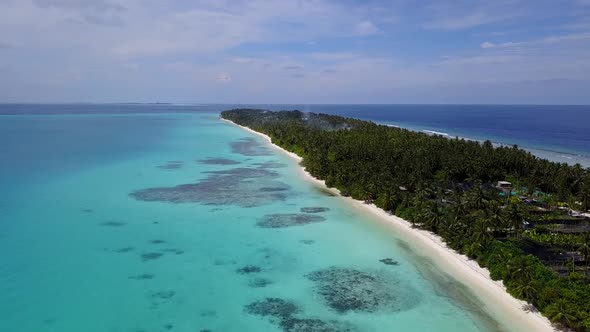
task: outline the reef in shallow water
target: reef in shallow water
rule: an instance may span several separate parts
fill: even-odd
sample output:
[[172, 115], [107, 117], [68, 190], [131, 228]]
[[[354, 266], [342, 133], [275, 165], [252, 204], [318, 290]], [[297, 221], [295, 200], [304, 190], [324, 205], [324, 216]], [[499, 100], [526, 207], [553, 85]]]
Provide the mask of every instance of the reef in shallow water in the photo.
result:
[[107, 222], [102, 222], [98, 225], [104, 226], [113, 227], [120, 227], [126, 225], [126, 223], [125, 222], [111, 221], [105, 221]]
[[237, 273], [242, 274], [258, 273], [262, 271], [262, 270], [260, 267], [252, 265], [247, 265], [243, 267], [236, 270]]
[[280, 328], [286, 332], [352, 332], [357, 330], [354, 326], [348, 323], [332, 320], [324, 320], [316, 318], [303, 318], [298, 316], [303, 312], [294, 302], [284, 299], [271, 297], [266, 299], [250, 303], [244, 307], [244, 311], [249, 314], [270, 318], [272, 322], [277, 323]]
[[262, 187], [257, 190], [260, 192], [281, 192], [289, 190], [287, 189], [289, 188], [278, 186], [280, 187]]
[[390, 258], [386, 258], [379, 260], [382, 263], [386, 265], [390, 265], [395, 266], [399, 265], [399, 262], [394, 260]]
[[159, 306], [162, 305], [169, 303], [175, 297], [176, 293], [175, 291], [167, 290], [166, 291], [162, 291], [151, 293], [149, 296], [151, 304], [151, 309], [158, 309]]
[[243, 207], [254, 207], [278, 201], [286, 200], [287, 192], [290, 188], [287, 184], [277, 180], [278, 173], [264, 169], [241, 167], [227, 170], [205, 172], [209, 176], [198, 183], [177, 185], [173, 187], [160, 187], [143, 189], [131, 193], [130, 196], [140, 201], [157, 201], [175, 203], [199, 203], [209, 205], [233, 205]]
[[139, 274], [141, 275], [130, 276], [129, 279], [136, 280], [149, 280], [154, 278], [156, 276], [153, 274]]
[[283, 319], [291, 316], [299, 312], [300, 310], [293, 302], [286, 300], [278, 298], [267, 298], [263, 300], [251, 303], [245, 306], [245, 311], [250, 314], [254, 315], [265, 316], [270, 316], [279, 318]]
[[125, 253], [133, 251], [136, 248], [132, 247], [122, 247], [124, 248], [115, 249], [114, 252], [119, 253]]
[[322, 222], [326, 220], [326, 218], [317, 215], [305, 214], [285, 214], [280, 213], [274, 214], [265, 215], [257, 224], [258, 227], [265, 228], [282, 228], [289, 227], [306, 225], [308, 224]]
[[330, 208], [324, 207], [303, 207], [299, 210], [304, 213], [318, 213], [330, 211]]
[[214, 265], [219, 266], [229, 265], [233, 265], [237, 264], [237, 262], [236, 260], [226, 259], [215, 259], [213, 263]]
[[245, 156], [269, 156], [273, 154], [270, 149], [263, 145], [257, 140], [253, 138], [247, 137], [249, 138], [245, 138], [229, 143], [233, 153], [241, 154]]
[[176, 293], [175, 291], [159, 291], [161, 292], [156, 292], [151, 294], [151, 298], [160, 299], [169, 299], [173, 297]]
[[150, 253], [145, 253], [141, 254], [141, 258], [143, 262], [145, 262], [158, 259], [162, 257], [164, 255], [161, 253], [154, 252]]
[[328, 320], [328, 321], [315, 318], [301, 318], [292, 317], [280, 321], [280, 327], [286, 332], [355, 332], [359, 330], [356, 327], [349, 323], [332, 320]]
[[212, 165], [232, 165], [241, 164], [239, 163], [241, 162], [230, 159], [224, 158], [209, 158], [205, 159], [202, 159], [197, 161], [198, 163]]
[[339, 313], [356, 312], [393, 312], [411, 309], [419, 302], [419, 298], [409, 285], [405, 285], [391, 275], [376, 271], [363, 271], [350, 268], [342, 268], [333, 267], [316, 271], [305, 276], [315, 283], [314, 289], [329, 307]]
[[184, 250], [177, 249], [173, 248], [168, 248], [161, 250], [165, 252], [170, 252], [176, 254], [176, 255], [180, 255], [184, 254]]
[[181, 161], [169, 161], [165, 164], [156, 166], [158, 168], [168, 170], [174, 170], [182, 168], [183, 164], [183, 162]]
[[283, 163], [277, 162], [263, 162], [261, 163], [255, 163], [254, 165], [258, 166], [260, 168], [264, 168], [262, 169], [269, 168], [282, 168], [287, 167], [287, 165]]
[[273, 284], [273, 281], [268, 279], [262, 278], [256, 278], [254, 279], [253, 279], [248, 282], [248, 286], [252, 288], [263, 288], [269, 285]]
[[265, 178], [263, 177], [269, 178], [273, 178], [278, 177], [278, 173], [274, 171], [266, 170], [257, 168], [242, 167], [238, 168], [234, 168], [226, 170], [212, 171], [207, 171], [203, 173], [212, 174], [223, 176], [231, 176], [246, 179]]

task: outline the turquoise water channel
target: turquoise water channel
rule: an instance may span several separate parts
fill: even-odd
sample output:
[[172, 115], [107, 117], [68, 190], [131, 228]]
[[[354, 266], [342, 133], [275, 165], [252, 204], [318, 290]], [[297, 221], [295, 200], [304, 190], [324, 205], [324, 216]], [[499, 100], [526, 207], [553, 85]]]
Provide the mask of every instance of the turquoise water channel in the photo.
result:
[[66, 332], [237, 331], [492, 331], [504, 329], [462, 285], [437, 270], [435, 263], [413, 252], [412, 246], [340, 199], [298, 178], [298, 165], [257, 136], [219, 120], [216, 113], [189, 114], [25, 115], [3, 116], [0, 122], [0, 182], [0, 250], [5, 254], [0, 267], [0, 331], [23, 332], [52, 331]]

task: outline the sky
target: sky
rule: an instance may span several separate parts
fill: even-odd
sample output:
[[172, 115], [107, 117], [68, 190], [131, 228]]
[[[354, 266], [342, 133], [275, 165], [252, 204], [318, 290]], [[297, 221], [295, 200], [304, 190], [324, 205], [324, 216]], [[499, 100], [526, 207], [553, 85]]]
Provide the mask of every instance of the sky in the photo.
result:
[[497, 0], [491, 1], [411, 0], [274, 0], [0, 0], [0, 102], [165, 102], [188, 103], [436, 103], [495, 104], [590, 104], [590, 0]]

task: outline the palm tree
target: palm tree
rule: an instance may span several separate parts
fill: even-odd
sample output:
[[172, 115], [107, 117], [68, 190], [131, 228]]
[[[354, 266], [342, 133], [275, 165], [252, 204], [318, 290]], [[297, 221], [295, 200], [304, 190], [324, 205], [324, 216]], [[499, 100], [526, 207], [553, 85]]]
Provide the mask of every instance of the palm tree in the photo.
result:
[[438, 233], [440, 225], [443, 223], [443, 216], [439, 208], [438, 204], [432, 202], [427, 209], [424, 217], [425, 225], [427, 228], [435, 233]]
[[487, 223], [485, 222], [485, 218], [484, 218], [477, 221], [473, 230], [472, 236], [475, 241], [473, 241], [479, 245], [479, 247], [485, 247], [493, 240], [493, 236], [489, 231]]
[[584, 212], [588, 211], [590, 208], [590, 175], [586, 175], [580, 183], [580, 191], [578, 195], [578, 197], [582, 203], [582, 207]]
[[518, 236], [520, 232], [523, 228], [524, 214], [521, 207], [519, 203], [514, 202], [510, 202], [506, 211], [506, 217], [507, 225], [513, 229], [515, 235]]
[[383, 207], [383, 210], [388, 211], [392, 211], [396, 206], [396, 200], [397, 202], [396, 195], [390, 190], [386, 190], [385, 192], [380, 195], [378, 199]]
[[411, 221], [412, 224], [424, 224], [428, 211], [424, 206], [423, 204], [419, 204], [419, 205], [415, 207], [414, 213], [410, 221]]
[[374, 197], [374, 192], [371, 187], [367, 187], [369, 188], [365, 188], [362, 193], [362, 199], [366, 204], [370, 204], [373, 203]]
[[494, 200], [489, 202], [486, 209], [486, 218], [491, 229], [495, 230], [502, 226], [505, 222], [505, 214], [503, 210], [498, 202]]
[[588, 259], [590, 256], [590, 232], [588, 232], [584, 234], [583, 240], [579, 247], [578, 246], [578, 250], [583, 257], [584, 257], [584, 261], [586, 262], [586, 275], [588, 272]]
[[414, 211], [413, 216], [410, 221], [414, 224], [417, 223], [423, 223], [426, 217], [427, 211], [426, 201], [427, 202], [426, 192], [421, 190], [409, 201], [409, 206], [411, 206]]
[[493, 255], [492, 254], [492, 258], [495, 263], [500, 263], [504, 262], [506, 264], [510, 262], [513, 257], [514, 257], [512, 253], [504, 248], [501, 248], [498, 252]]
[[516, 288], [516, 293], [517, 297], [518, 297], [525, 300], [529, 302], [531, 302], [536, 298], [538, 293], [537, 284], [538, 284], [535, 280], [531, 279], [526, 282], [520, 283]]
[[509, 262], [508, 271], [509, 277], [514, 280], [516, 280], [523, 284], [530, 282], [533, 278], [533, 272], [529, 264], [526, 256], [519, 256]]
[[445, 227], [441, 230], [446, 234], [443, 237], [447, 239], [447, 243], [454, 248], [459, 248], [465, 239], [465, 225], [463, 221], [464, 216], [452, 214], [442, 219], [445, 223]]
[[569, 309], [565, 300], [561, 299], [552, 304], [547, 307], [545, 311], [550, 320], [554, 322], [558, 322], [565, 323], [570, 325], [572, 321], [576, 319], [576, 317], [569, 313]]
[[483, 191], [482, 184], [479, 180], [470, 191], [468, 194], [468, 201], [470, 206], [475, 209], [484, 209], [487, 203], [487, 200], [485, 196], [485, 192]]
[[467, 208], [464, 200], [458, 199], [457, 199], [455, 204], [452, 206], [450, 210], [452, 215], [455, 219], [460, 219], [464, 217], [467, 213]]
[[583, 255], [585, 261], [587, 261], [589, 256], [590, 256], [590, 232], [586, 232], [584, 235], [582, 243], [578, 248], [578, 252], [579, 251], [581, 255]]

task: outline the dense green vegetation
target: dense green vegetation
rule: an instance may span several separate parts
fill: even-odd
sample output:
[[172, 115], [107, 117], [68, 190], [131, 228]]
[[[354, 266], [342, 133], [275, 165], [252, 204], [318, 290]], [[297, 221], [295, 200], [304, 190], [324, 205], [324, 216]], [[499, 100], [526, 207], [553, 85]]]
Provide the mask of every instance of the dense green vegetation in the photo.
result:
[[303, 165], [313, 176], [325, 180], [327, 185], [339, 189], [343, 195], [370, 202], [442, 237], [449, 246], [476, 260], [480, 265], [489, 269], [493, 278], [503, 280], [510, 294], [531, 303], [553, 322], [580, 331], [590, 331], [590, 285], [587, 277], [573, 269], [566, 275], [558, 275], [538, 257], [528, 252], [531, 243], [540, 246], [558, 246], [556, 250], [573, 250], [584, 259], [576, 263], [587, 264], [590, 251], [590, 238], [587, 234], [561, 235], [552, 234], [545, 228], [524, 229], [536, 224], [550, 224], [556, 217], [552, 215], [534, 215], [536, 206], [528, 205], [521, 197], [501, 194], [493, 185], [499, 180], [510, 180], [522, 192], [530, 197], [542, 195], [543, 204], [549, 209], [558, 203], [585, 211], [590, 208], [590, 170], [540, 159], [516, 147], [495, 147], [489, 142], [482, 143], [427, 135], [348, 118], [295, 111], [279, 112], [240, 109], [222, 112], [222, 117], [270, 136], [274, 143], [303, 157]]

